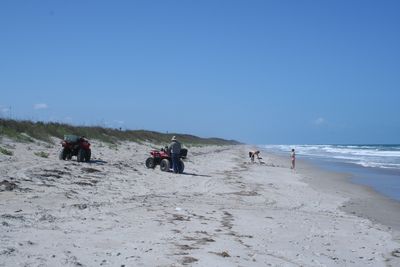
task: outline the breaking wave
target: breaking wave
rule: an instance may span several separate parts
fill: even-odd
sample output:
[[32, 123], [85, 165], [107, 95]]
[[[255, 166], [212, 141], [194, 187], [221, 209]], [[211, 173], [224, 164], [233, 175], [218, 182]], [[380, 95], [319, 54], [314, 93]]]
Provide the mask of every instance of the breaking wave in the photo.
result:
[[339, 161], [357, 164], [366, 167], [400, 169], [400, 145], [264, 145], [261, 147], [275, 152], [286, 153], [290, 153], [291, 149], [294, 148], [297, 155], [309, 157], [332, 159]]

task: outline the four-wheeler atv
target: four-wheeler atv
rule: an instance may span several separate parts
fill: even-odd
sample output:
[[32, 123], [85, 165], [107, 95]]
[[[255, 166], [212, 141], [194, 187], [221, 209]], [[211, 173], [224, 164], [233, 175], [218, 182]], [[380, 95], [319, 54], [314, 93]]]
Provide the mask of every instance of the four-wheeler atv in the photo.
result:
[[65, 134], [64, 139], [61, 143], [63, 148], [62, 149], [59, 155], [59, 159], [62, 160], [66, 160], [66, 159], [70, 160], [73, 156], [77, 156], [77, 160], [78, 162], [82, 162], [84, 161], [89, 162], [91, 157], [91, 153], [90, 144], [86, 138], [73, 135], [66, 135]]
[[[168, 148], [166, 147], [167, 148], [163, 148], [160, 150], [154, 150], [150, 151], [151, 157], [147, 158], [146, 162], [145, 163], [147, 168], [152, 168], [154, 169], [157, 165], [161, 165], [160, 166], [161, 171], [170, 171], [172, 167], [172, 160], [169, 153], [168, 152]], [[179, 173], [183, 173], [184, 169], [184, 164], [182, 160], [186, 158], [187, 154], [187, 149], [181, 149], [181, 150], [178, 169], [179, 169]]]

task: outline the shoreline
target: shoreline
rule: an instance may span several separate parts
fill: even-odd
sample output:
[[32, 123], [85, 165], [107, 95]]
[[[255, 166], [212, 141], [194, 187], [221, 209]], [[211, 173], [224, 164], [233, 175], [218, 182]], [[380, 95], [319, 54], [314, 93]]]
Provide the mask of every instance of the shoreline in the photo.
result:
[[[388, 227], [396, 237], [400, 236], [400, 202], [382, 194], [370, 186], [356, 183], [352, 181], [353, 174], [337, 171], [327, 170], [317, 164], [315, 164], [308, 160], [300, 160], [299, 163], [305, 165], [304, 169], [298, 170], [302, 173], [307, 176], [303, 179], [312, 186], [330, 193], [338, 193], [349, 199], [339, 208], [350, 214], [352, 214], [371, 220], [372, 222], [379, 223]], [[326, 177], [325, 173], [329, 173], [330, 180], [325, 179], [324, 182], [318, 181], [319, 177]], [[306, 169], [312, 167], [314, 175], [310, 175], [310, 170]]]
[[[329, 170], [309, 159], [296, 159], [296, 172], [304, 176], [302, 180], [317, 190], [321, 190], [330, 194], [339, 194], [349, 199], [339, 208], [347, 213], [371, 220], [373, 222], [387, 226], [389, 231], [391, 231], [396, 238], [400, 237], [400, 202], [385, 195], [377, 191], [370, 186], [353, 182], [352, 180], [353, 174], [344, 172]], [[289, 157], [285, 158], [282, 154], [266, 151], [265, 153], [270, 154], [289, 165]]]

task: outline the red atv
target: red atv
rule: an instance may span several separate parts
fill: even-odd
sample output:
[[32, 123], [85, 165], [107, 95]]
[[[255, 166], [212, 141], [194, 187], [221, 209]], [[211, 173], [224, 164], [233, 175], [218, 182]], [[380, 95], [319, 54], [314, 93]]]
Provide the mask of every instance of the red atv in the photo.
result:
[[77, 160], [78, 162], [82, 162], [84, 161], [89, 162], [91, 157], [91, 153], [90, 144], [86, 138], [82, 136], [83, 137], [79, 137], [74, 135], [66, 135], [65, 134], [64, 139], [61, 143], [63, 148], [62, 149], [59, 155], [59, 159], [62, 160], [66, 160], [66, 159], [70, 160], [73, 156], [77, 156]]
[[[165, 171], [167, 172], [171, 170], [172, 166], [172, 160], [170, 155], [168, 151], [168, 147], [166, 147], [159, 150], [154, 150], [150, 151], [151, 157], [147, 158], [145, 163], [147, 168], [151, 168], [154, 169], [157, 165], [161, 165], [160, 166], [161, 171]], [[187, 156], [187, 149], [181, 149], [180, 157], [179, 162], [179, 173], [183, 173], [184, 169], [184, 164], [182, 160], [186, 158]]]

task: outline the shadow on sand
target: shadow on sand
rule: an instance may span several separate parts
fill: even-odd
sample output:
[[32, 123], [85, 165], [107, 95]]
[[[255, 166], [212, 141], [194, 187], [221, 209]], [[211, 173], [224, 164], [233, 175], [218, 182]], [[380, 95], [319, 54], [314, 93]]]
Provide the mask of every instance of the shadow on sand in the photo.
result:
[[109, 163], [107, 161], [99, 160], [91, 160], [87, 163], [89, 163], [101, 165]]
[[213, 176], [207, 175], [203, 175], [201, 174], [191, 173], [184, 172], [180, 174], [185, 175], [193, 176], [206, 177], [211, 177]]

